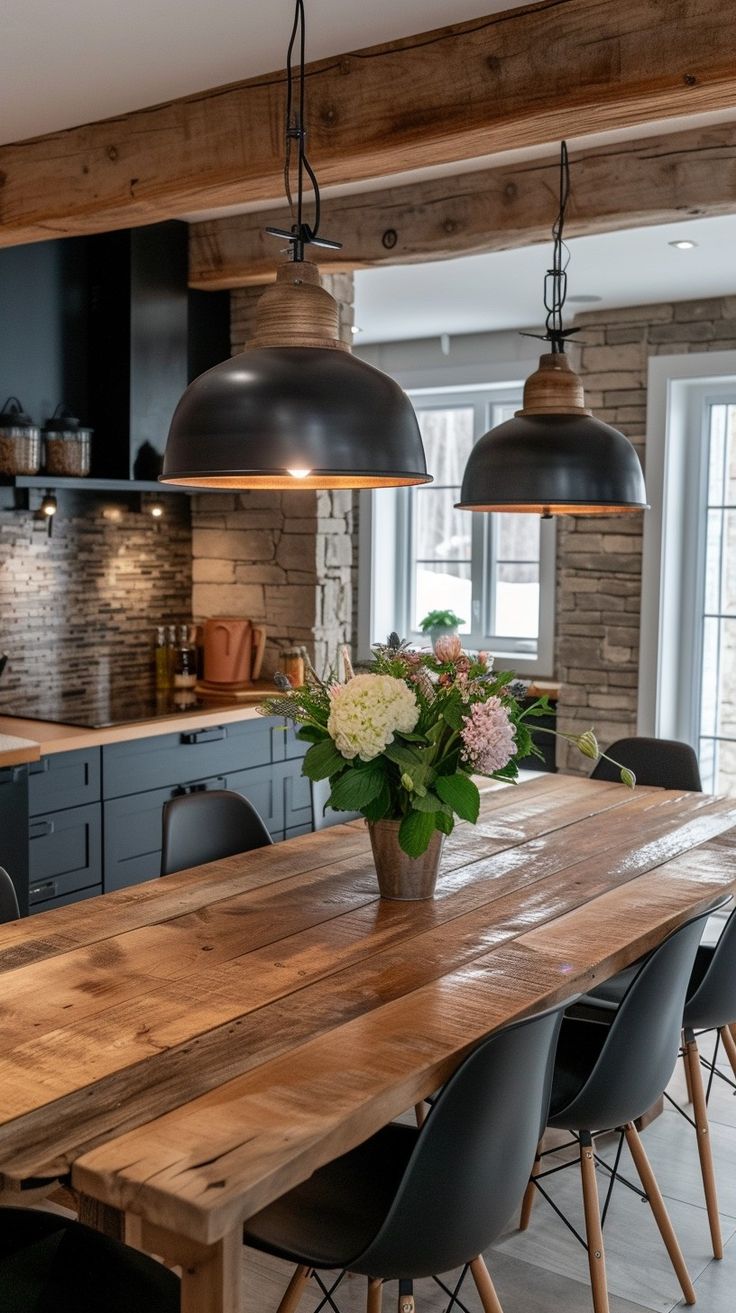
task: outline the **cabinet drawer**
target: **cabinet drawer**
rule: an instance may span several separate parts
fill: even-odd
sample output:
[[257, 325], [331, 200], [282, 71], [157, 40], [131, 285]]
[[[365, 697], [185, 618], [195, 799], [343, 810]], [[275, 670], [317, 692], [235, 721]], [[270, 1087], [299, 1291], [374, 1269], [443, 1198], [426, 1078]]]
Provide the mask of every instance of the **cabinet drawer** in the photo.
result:
[[292, 827], [286, 829], [284, 836], [286, 840], [302, 835], [312, 833], [313, 829], [311, 823]]
[[100, 895], [102, 891], [102, 885], [96, 885], [91, 887], [54, 897], [47, 898], [33, 903], [30, 908], [30, 913], [35, 914], [69, 904]]
[[242, 794], [256, 809], [273, 837], [281, 837], [284, 827], [284, 798], [283, 777], [278, 768], [268, 767], [240, 771], [227, 774], [227, 788]]
[[51, 754], [32, 764], [29, 769], [29, 809], [32, 816], [44, 813], [76, 807], [99, 801], [100, 797], [100, 748]]
[[[36, 899], [69, 893], [101, 882], [101, 808], [98, 803], [32, 818], [29, 827], [29, 886]], [[55, 892], [38, 893], [37, 886], [54, 883]]]
[[271, 762], [273, 719], [259, 719], [106, 745], [102, 748], [103, 797], [109, 799], [167, 786], [183, 785], [193, 781]]

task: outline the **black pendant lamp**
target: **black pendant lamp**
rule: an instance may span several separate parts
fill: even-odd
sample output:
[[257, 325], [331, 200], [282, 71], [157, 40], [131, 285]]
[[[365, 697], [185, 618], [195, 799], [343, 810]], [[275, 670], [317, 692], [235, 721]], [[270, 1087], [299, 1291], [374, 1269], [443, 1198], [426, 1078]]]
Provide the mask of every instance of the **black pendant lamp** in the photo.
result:
[[[254, 334], [244, 351], [195, 379], [183, 394], [172, 419], [163, 464], [162, 482], [216, 489], [375, 488], [429, 483], [419, 426], [409, 399], [393, 379], [352, 356], [349, 346], [340, 339], [338, 304], [321, 284], [318, 269], [303, 257], [307, 245], [339, 249], [340, 243], [319, 236], [320, 208], [319, 187], [305, 152], [305, 21], [303, 0], [297, 0], [287, 59], [286, 151], [284, 176], [293, 222], [290, 230], [268, 229], [269, 234], [289, 242], [289, 258], [259, 301]], [[305, 174], [315, 190], [315, 220], [312, 228], [302, 218]], [[299, 33], [298, 107], [295, 111], [292, 54]], [[296, 144], [297, 195], [292, 203], [290, 172], [292, 142]]]
[[578, 330], [563, 328], [562, 313], [566, 297], [568, 252], [563, 240], [564, 221], [569, 192], [569, 164], [566, 143], [562, 141], [560, 164], [560, 209], [553, 229], [554, 249], [553, 266], [545, 278], [546, 333], [539, 338], [550, 343], [551, 350], [541, 356], [538, 370], [528, 378], [524, 388], [523, 405], [513, 418], [489, 431], [475, 444], [465, 470], [458, 508], [474, 511], [504, 511], [556, 515], [601, 515], [645, 510], [648, 504], [641, 466], [633, 446], [621, 432], [595, 418], [586, 406], [582, 382], [572, 369], [565, 353], [565, 340]]

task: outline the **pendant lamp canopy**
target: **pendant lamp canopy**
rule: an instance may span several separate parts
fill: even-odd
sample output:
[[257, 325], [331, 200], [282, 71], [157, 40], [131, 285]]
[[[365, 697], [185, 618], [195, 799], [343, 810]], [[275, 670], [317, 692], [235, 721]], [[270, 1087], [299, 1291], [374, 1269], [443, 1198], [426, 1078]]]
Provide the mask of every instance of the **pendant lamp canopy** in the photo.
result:
[[585, 404], [583, 384], [571, 367], [565, 351], [565, 340], [579, 330], [563, 328], [562, 313], [566, 296], [568, 252], [562, 237], [569, 190], [569, 166], [566, 143], [562, 142], [560, 165], [560, 211], [553, 227], [554, 250], [553, 265], [545, 280], [546, 331], [540, 339], [550, 343], [551, 350], [541, 356], [538, 369], [525, 383], [522, 407], [512, 419], [490, 430], [474, 446], [465, 469], [458, 508], [473, 511], [506, 511], [544, 515], [603, 515], [639, 511], [647, 508], [645, 485], [641, 466], [633, 446], [621, 432], [595, 418]]
[[[293, 219], [291, 230], [268, 229], [269, 234], [287, 242], [290, 255], [258, 302], [255, 331], [243, 352], [215, 366], [190, 384], [175, 409], [166, 445], [161, 480], [166, 483], [216, 489], [375, 488], [430, 483], [416, 415], [407, 396], [393, 379], [354, 356], [340, 336], [338, 303], [321, 284], [317, 267], [304, 258], [305, 246], [339, 248], [340, 243], [319, 236], [320, 208], [319, 187], [305, 152], [305, 28], [303, 0], [297, 0], [287, 59], [286, 149], [285, 181]], [[311, 228], [303, 219], [303, 193], [305, 174], [311, 182], [315, 198], [315, 223]], [[293, 110], [292, 52], [300, 33], [298, 108]], [[296, 143], [297, 196], [292, 204], [290, 173], [292, 143]]]

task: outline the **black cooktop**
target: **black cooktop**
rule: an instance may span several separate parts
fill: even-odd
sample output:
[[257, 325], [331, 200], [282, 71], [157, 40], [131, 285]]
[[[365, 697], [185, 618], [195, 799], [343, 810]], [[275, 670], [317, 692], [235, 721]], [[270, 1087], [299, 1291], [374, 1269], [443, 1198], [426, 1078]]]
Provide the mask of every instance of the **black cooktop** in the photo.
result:
[[16, 704], [2, 711], [5, 715], [88, 728], [105, 728], [180, 715], [184, 712], [227, 710], [245, 705], [241, 700], [209, 699], [191, 691], [149, 692], [144, 691], [134, 696], [110, 696], [94, 702], [87, 697], [57, 697]]

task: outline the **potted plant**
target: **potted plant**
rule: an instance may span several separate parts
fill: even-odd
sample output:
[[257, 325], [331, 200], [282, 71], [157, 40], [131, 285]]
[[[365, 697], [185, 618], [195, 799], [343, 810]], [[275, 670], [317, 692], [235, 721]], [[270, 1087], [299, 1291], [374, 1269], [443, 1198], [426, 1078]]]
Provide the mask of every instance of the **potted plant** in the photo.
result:
[[424, 634], [428, 634], [433, 646], [440, 637], [456, 634], [459, 627], [466, 622], [451, 610], [433, 610], [426, 615], [420, 623], [420, 629]]
[[[550, 710], [546, 696], [525, 707], [514, 692], [512, 672], [494, 672], [488, 654], [464, 652], [459, 636], [440, 637], [433, 653], [412, 650], [393, 633], [386, 644], [374, 647], [369, 669], [356, 675], [344, 653], [344, 678], [330, 676], [324, 681], [308, 666], [305, 685], [293, 690], [284, 676], [276, 681], [283, 692], [266, 700], [259, 709], [263, 714], [282, 716], [298, 724], [297, 736], [311, 744], [304, 758], [303, 773], [313, 781], [329, 779], [331, 792], [327, 805], [336, 810], [358, 811], [367, 819], [380, 890], [384, 898], [432, 898], [444, 839], [452, 832], [456, 818], [476, 823], [481, 799], [473, 774], [511, 782], [518, 777], [518, 761], [531, 754], [541, 756], [533, 742], [529, 723]], [[592, 730], [580, 736], [568, 736], [586, 756], [600, 756]], [[633, 786], [633, 775], [622, 772], [623, 781]]]

